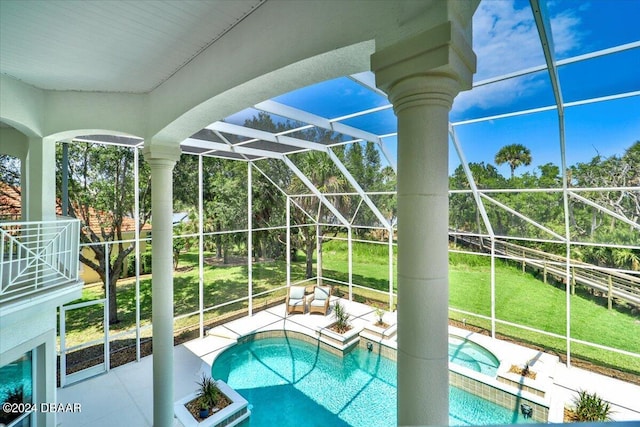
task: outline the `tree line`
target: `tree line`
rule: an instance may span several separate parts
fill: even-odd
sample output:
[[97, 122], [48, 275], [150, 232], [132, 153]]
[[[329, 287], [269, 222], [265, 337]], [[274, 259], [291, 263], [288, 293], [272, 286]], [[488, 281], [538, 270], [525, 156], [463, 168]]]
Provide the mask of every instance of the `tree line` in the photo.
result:
[[[111, 324], [117, 322], [116, 283], [135, 247], [135, 243], [124, 243], [127, 219], [134, 218], [134, 157], [132, 148], [73, 142], [68, 145], [70, 215], [82, 220], [81, 243], [90, 244], [91, 255], [81, 254], [81, 261], [99, 274], [104, 284], [109, 276]], [[332, 213], [311, 192], [283, 161], [263, 158], [252, 163], [252, 201], [253, 257], [274, 259], [286, 257], [286, 198], [291, 195], [291, 240], [294, 256], [300, 251], [305, 254], [307, 278], [314, 275], [312, 261], [315, 250], [321, 257], [323, 237], [346, 231]], [[230, 230], [247, 229], [247, 163], [203, 156], [202, 163], [204, 249], [224, 263], [235, 253], [248, 257], [246, 232], [224, 233]], [[579, 241], [640, 245], [638, 230], [628, 223], [637, 224], [640, 216], [640, 191], [629, 189], [618, 191], [588, 191], [579, 194], [627, 219], [627, 223], [577, 199], [570, 199], [570, 227], [573, 239]], [[564, 215], [562, 193], [550, 191], [498, 193], [488, 195], [499, 204], [503, 204], [543, 225], [544, 230], [486, 200], [487, 214], [496, 234], [550, 239], [549, 230], [564, 236]], [[395, 171], [382, 164], [379, 152], [373, 142], [342, 143], [346, 138], [337, 133], [317, 128], [296, 131], [291, 136], [323, 144], [336, 144], [332, 150], [366, 192], [394, 192], [396, 188]], [[362, 203], [359, 196], [347, 195], [356, 191], [325, 152], [309, 151], [288, 156], [291, 160], [340, 213], [355, 224], [378, 225], [377, 217]], [[503, 148], [494, 156], [496, 164], [508, 163], [512, 174], [507, 179], [490, 163], [470, 163], [469, 167], [479, 189], [561, 188], [563, 182], [559, 167], [550, 163], [538, 167], [537, 171], [515, 176], [514, 169], [531, 163], [531, 153], [524, 145], [515, 144]], [[621, 155], [605, 158], [597, 155], [590, 162], [574, 164], [568, 169], [569, 187], [640, 187], [640, 144], [639, 140]], [[198, 156], [182, 155], [174, 169], [174, 212], [186, 212], [188, 219], [176, 225], [174, 235], [196, 234], [198, 223]], [[638, 250], [584, 245], [575, 251], [575, 255], [586, 262], [637, 270], [640, 254]], [[450, 226], [461, 231], [486, 233], [479, 212], [471, 193], [450, 195]], [[151, 221], [150, 170], [139, 155], [139, 216], [141, 228]], [[285, 132], [300, 127], [297, 122], [275, 121], [267, 114], [261, 113], [245, 121], [245, 126], [275, 133]], [[395, 194], [381, 194], [370, 197], [390, 223], [397, 217]], [[0, 179], [19, 188], [19, 165], [6, 155], [0, 160]], [[450, 175], [450, 189], [458, 190], [471, 188], [461, 165]], [[181, 253], [197, 243], [195, 237], [174, 238], [174, 254], [177, 262]], [[384, 239], [384, 231], [355, 227], [353, 231], [357, 238]], [[62, 144], [57, 147], [57, 201], [61, 201]], [[541, 242], [524, 243], [547, 251], [563, 253], [563, 245]], [[106, 262], [103, 242], [120, 242], [110, 249], [110, 257]]]
[[[575, 196], [570, 196], [568, 202], [569, 229], [572, 241], [578, 242], [636, 246], [640, 245], [640, 233], [634, 224], [640, 224], [640, 141], [636, 141], [620, 155], [608, 157], [597, 155], [588, 162], [580, 162], [567, 169], [567, 184], [569, 192], [576, 188]], [[517, 143], [515, 147], [504, 146], [496, 155], [496, 164], [509, 163], [512, 173], [509, 179], [502, 176], [493, 164], [481, 162], [468, 164], [478, 189], [508, 189], [512, 190], [538, 188], [551, 190], [546, 192], [509, 192], [487, 193], [482, 200], [495, 235], [514, 237], [522, 236], [544, 240], [559, 240], [553, 235], [565, 236], [565, 223], [563, 193], [557, 190], [562, 188], [563, 183], [560, 167], [551, 163], [539, 166], [536, 172], [526, 172], [516, 177], [513, 172], [519, 165], [528, 165], [531, 161], [530, 151]], [[582, 261], [602, 266], [634, 270], [640, 269], [640, 253], [637, 249], [587, 245], [575, 245], [571, 256]], [[472, 194], [468, 193], [455, 193], [450, 196], [450, 224], [455, 230], [478, 233], [488, 233]], [[461, 164], [450, 177], [450, 190], [469, 190], [470, 186]], [[566, 245], [549, 242], [520, 242], [520, 244], [563, 255]], [[506, 206], [541, 225], [539, 227], [504, 209], [500, 205]], [[576, 189], [604, 189], [583, 192]], [[606, 190], [606, 188], [623, 188], [620, 190]]]

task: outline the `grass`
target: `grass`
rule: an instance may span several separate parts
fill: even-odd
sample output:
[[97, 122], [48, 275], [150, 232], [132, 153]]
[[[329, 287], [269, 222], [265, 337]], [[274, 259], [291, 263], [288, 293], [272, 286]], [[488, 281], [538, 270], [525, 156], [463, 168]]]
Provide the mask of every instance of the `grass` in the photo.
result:
[[[564, 288], [546, 284], [520, 269], [501, 262], [496, 262], [496, 315], [498, 319], [565, 336], [566, 332], [566, 296]], [[608, 309], [601, 301], [587, 294], [571, 295], [571, 337], [635, 353], [640, 353], [640, 340], [633, 338], [640, 336], [640, 318], [623, 309]], [[450, 254], [450, 307], [486, 316], [491, 313], [490, 261], [486, 257], [464, 254]], [[354, 298], [360, 302], [377, 303], [384, 307], [388, 305], [388, 246], [353, 242], [353, 282], [381, 292], [376, 292], [354, 288]], [[206, 265], [204, 270], [204, 294], [205, 308], [247, 296], [247, 281], [248, 273], [246, 265], [222, 266]], [[181, 256], [182, 271], [174, 274], [175, 316], [198, 311], [198, 254], [189, 253]], [[102, 335], [102, 306], [94, 306], [69, 312], [67, 316], [67, 341], [70, 346]], [[571, 347], [572, 355], [601, 365], [640, 375], [640, 358], [627, 356], [575, 343]], [[347, 242], [334, 240], [323, 245], [323, 277], [348, 282]], [[566, 354], [566, 339], [560, 339], [498, 323], [496, 332], [556, 354]], [[253, 265], [253, 294], [258, 293], [284, 285], [286, 281], [286, 265], [284, 261], [259, 262]], [[119, 323], [109, 327], [112, 334], [135, 327], [135, 283], [129, 279], [118, 286]], [[140, 283], [141, 323], [148, 326], [151, 318], [151, 278], [144, 278]], [[450, 317], [486, 329], [491, 329], [489, 321], [475, 316], [463, 315], [450, 310]], [[205, 321], [215, 319], [231, 311], [246, 307], [246, 301], [205, 313]], [[300, 261], [292, 264], [292, 281], [302, 280], [304, 276], [304, 256]], [[82, 300], [91, 300], [102, 297], [104, 293], [99, 286], [85, 288]], [[198, 315], [176, 321], [176, 329], [198, 324]], [[265, 304], [276, 296], [285, 296], [283, 290], [277, 295], [269, 295], [254, 299], [254, 306]], [[347, 286], [339, 286], [339, 292], [347, 293]], [[394, 289], [398, 282], [394, 277]]]
[[[210, 307], [226, 303], [247, 296], [248, 269], [246, 265], [219, 266], [215, 265], [204, 265], [204, 307]], [[199, 279], [197, 254], [189, 253], [181, 256], [180, 270], [174, 274], [174, 316], [180, 316], [197, 311], [199, 307]], [[103, 333], [103, 304], [68, 311], [65, 319], [67, 332], [67, 346], [72, 346], [100, 338]], [[117, 294], [119, 323], [110, 325], [110, 334], [114, 335], [135, 327], [135, 282], [132, 278], [119, 281]], [[286, 265], [283, 260], [253, 264], [253, 294], [283, 286], [286, 282]], [[152, 297], [150, 276], [140, 279], [140, 318], [142, 326], [149, 325], [151, 321], [151, 309]], [[105, 296], [101, 285], [84, 287], [82, 298], [69, 304], [101, 299]], [[292, 263], [292, 281], [304, 279], [304, 262]], [[198, 323], [198, 316], [190, 316], [176, 321], [175, 325], [177, 329], [187, 327]], [[205, 313], [205, 320], [210, 320], [223, 314], [232, 308], [222, 308], [217, 310], [211, 310]], [[254, 305], [259, 305], [275, 295], [254, 298]], [[239, 309], [238, 304], [233, 304], [233, 309]]]
[[[528, 273], [522, 273], [520, 269], [500, 263], [496, 263], [496, 317], [501, 320], [525, 325], [536, 329], [561, 335], [566, 335], [566, 294], [563, 289], [542, 282]], [[622, 309], [609, 310], [601, 302], [587, 294], [570, 296], [571, 312], [571, 334], [572, 338], [640, 354], [640, 340], [632, 338], [640, 336], [640, 318]], [[450, 307], [488, 316], [490, 313], [490, 266], [469, 268], [462, 265], [452, 265], [450, 269]], [[601, 365], [640, 374], [640, 358], [628, 356], [575, 343], [571, 347], [572, 355]], [[497, 332], [520, 341], [540, 347], [551, 353], [566, 354], [566, 339], [560, 339], [510, 326], [498, 324]], [[460, 320], [465, 317], [468, 323], [474, 324], [485, 329], [490, 329], [489, 322], [480, 318], [471, 319], [465, 315], [450, 313], [450, 317]]]

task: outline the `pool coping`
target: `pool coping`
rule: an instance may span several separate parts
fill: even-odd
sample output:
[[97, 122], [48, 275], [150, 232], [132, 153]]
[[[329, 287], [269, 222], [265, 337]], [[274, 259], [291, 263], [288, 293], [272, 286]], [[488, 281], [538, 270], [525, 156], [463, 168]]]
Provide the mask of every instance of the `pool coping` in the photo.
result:
[[[483, 374], [453, 363], [449, 363], [449, 372], [450, 384], [509, 409], [519, 410], [524, 403], [533, 409], [533, 420], [540, 422], [559, 422], [551, 420], [551, 394], [552, 376], [547, 375], [544, 389], [548, 390], [542, 396], [533, 392], [529, 381], [525, 382], [514, 379], [510, 382], [500, 381], [498, 376], [506, 374], [505, 365], [526, 356], [522, 354], [499, 357], [506, 354], [498, 341], [489, 337], [449, 325], [449, 334], [474, 342], [490, 351], [501, 362], [496, 378]], [[286, 336], [291, 333], [312, 344], [317, 344], [336, 355], [342, 356], [356, 346], [366, 347], [366, 342], [377, 343], [377, 350], [384, 356], [396, 361], [397, 343], [394, 337], [380, 336], [369, 331], [367, 326], [374, 323], [362, 316], [351, 319], [352, 328], [349, 332], [348, 345], [333, 339], [327, 339], [328, 324], [324, 326], [287, 328], [279, 322], [271, 323], [236, 336], [233, 342], [216, 352], [211, 362], [211, 366], [222, 352], [235, 344], [258, 338], [277, 337]], [[547, 359], [544, 353], [536, 352], [539, 359]], [[530, 360], [530, 348], [525, 360]], [[555, 356], [548, 355], [552, 360]]]

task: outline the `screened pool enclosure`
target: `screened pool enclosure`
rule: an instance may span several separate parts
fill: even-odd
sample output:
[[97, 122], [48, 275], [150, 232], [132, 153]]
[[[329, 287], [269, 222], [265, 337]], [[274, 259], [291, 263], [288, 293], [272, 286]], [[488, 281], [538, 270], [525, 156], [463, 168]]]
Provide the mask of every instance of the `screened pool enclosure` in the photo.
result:
[[[558, 2], [541, 9], [538, 2], [481, 2], [473, 18], [473, 46], [478, 62], [472, 90], [458, 94], [449, 117], [449, 320], [565, 355], [567, 364], [579, 359], [640, 374], [640, 321], [640, 81], [636, 75], [640, 60], [640, 30], [633, 19], [638, 6], [628, 1], [586, 3]], [[398, 300], [397, 258], [403, 256], [402, 242], [397, 240], [398, 127], [392, 104], [377, 86], [373, 72], [363, 72], [303, 87], [263, 101], [207, 126], [180, 143], [182, 155], [174, 170], [173, 248], [174, 256], [174, 326], [177, 334], [193, 331], [202, 336], [211, 324], [236, 316], [250, 315], [283, 300], [288, 285], [330, 283], [337, 295], [401, 312], [403, 302]], [[125, 136], [89, 134], [58, 142], [58, 190], [62, 213], [72, 208], [83, 221], [81, 252], [86, 261], [81, 270], [86, 283], [83, 299], [62, 307], [59, 318], [62, 386], [108, 369], [112, 359], [139, 359], [148, 352], [152, 321], [150, 253], [154, 230], [150, 210], [148, 165], [142, 159], [143, 139]], [[88, 197], [97, 205], [107, 198], [127, 197], [125, 233], [115, 237], [101, 208], [75, 198], [82, 183], [97, 183], [106, 169], [81, 177], [81, 168], [90, 158], [103, 159], [109, 156], [112, 163], [121, 165], [119, 186], [101, 187]]]
[[[449, 123], [449, 161], [450, 319], [564, 354], [569, 365], [574, 357], [610, 366], [612, 357], [637, 374], [640, 370], [638, 308], [640, 304], [640, 151], [639, 138], [640, 84], [633, 65], [640, 63], [640, 33], [631, 23], [613, 37], [600, 37], [608, 25], [597, 19], [611, 12], [604, 1], [581, 10], [571, 9], [573, 3], [555, 5], [549, 12], [523, 5], [507, 12], [494, 2], [482, 3], [474, 16], [474, 49], [479, 59], [473, 89], [456, 97]], [[287, 285], [328, 283], [343, 297], [377, 304], [387, 310], [403, 309], [396, 297], [398, 256], [396, 194], [397, 127], [392, 105], [374, 83], [374, 74], [367, 72], [331, 80], [281, 95], [213, 123], [181, 143], [182, 157], [174, 171], [174, 310], [176, 331], [196, 328], [202, 336], [210, 323], [230, 315], [251, 314], [284, 298]], [[95, 363], [108, 367], [110, 354], [135, 345], [137, 358], [142, 357], [141, 345], [150, 334], [149, 280], [144, 265], [152, 237], [152, 227], [142, 228], [144, 188], [141, 139], [106, 135], [88, 135], [70, 140], [68, 150], [79, 143], [99, 144], [129, 150], [134, 205], [132, 234], [119, 242], [83, 243], [84, 250], [100, 245], [103, 262], [111, 265], [122, 249], [137, 241], [116, 293], [110, 291], [109, 268], [103, 277], [107, 290], [89, 292], [82, 302], [65, 306], [60, 317], [62, 361], [88, 346], [104, 346]], [[621, 338], [613, 341], [597, 326], [610, 312], [622, 313]], [[90, 335], [73, 334], [73, 319], [92, 310], [101, 313]], [[121, 322], [110, 323], [109, 302], [117, 294]], [[520, 28], [499, 25], [515, 10]], [[619, 1], [615, 18], [632, 19], [622, 9], [632, 4]], [[522, 291], [533, 282], [545, 287], [544, 291]], [[531, 282], [512, 283], [515, 273], [529, 277]], [[476, 270], [472, 278], [464, 279], [465, 269]], [[573, 326], [593, 321], [593, 328]], [[63, 361], [62, 382], [68, 381]], [[541, 316], [529, 316], [534, 306]]]

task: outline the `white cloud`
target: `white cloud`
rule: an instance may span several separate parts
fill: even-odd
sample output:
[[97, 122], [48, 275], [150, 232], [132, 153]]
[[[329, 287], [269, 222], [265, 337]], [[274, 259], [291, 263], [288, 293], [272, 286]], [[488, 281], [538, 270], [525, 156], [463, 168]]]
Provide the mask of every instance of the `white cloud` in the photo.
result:
[[536, 65], [544, 64], [544, 59], [531, 10], [527, 7], [517, 9], [513, 1], [494, 1], [482, 1], [474, 17], [473, 39], [474, 49], [478, 58], [476, 79], [480, 80]]
[[539, 74], [525, 76], [515, 79], [511, 79], [489, 85], [477, 87], [470, 91], [462, 92], [455, 99], [453, 110], [456, 112], [461, 112], [473, 107], [477, 107], [485, 110], [490, 108], [494, 108], [511, 104], [516, 100], [529, 97], [545, 86], [545, 80], [541, 79]]
[[552, 30], [554, 46], [556, 55], [566, 55], [580, 45], [581, 41], [585, 35], [584, 32], [577, 30], [580, 23], [580, 18], [576, 15], [576, 11], [572, 9], [568, 9], [553, 17], [551, 17], [550, 22]]
[[[523, 2], [516, 4], [515, 0], [486, 0], [481, 2], [474, 16], [473, 43], [477, 58], [477, 72], [474, 79], [478, 81], [535, 66], [544, 65], [545, 61], [533, 15], [528, 4]], [[530, 95], [541, 86], [541, 79], [530, 76], [510, 80], [477, 88], [472, 91], [461, 93], [456, 99], [454, 109], [460, 112], [472, 107], [486, 108], [510, 104], [515, 98]], [[550, 18], [556, 53], [561, 54], [571, 51], [578, 45], [583, 35], [575, 29], [580, 25], [580, 20], [575, 10], [567, 9]]]

